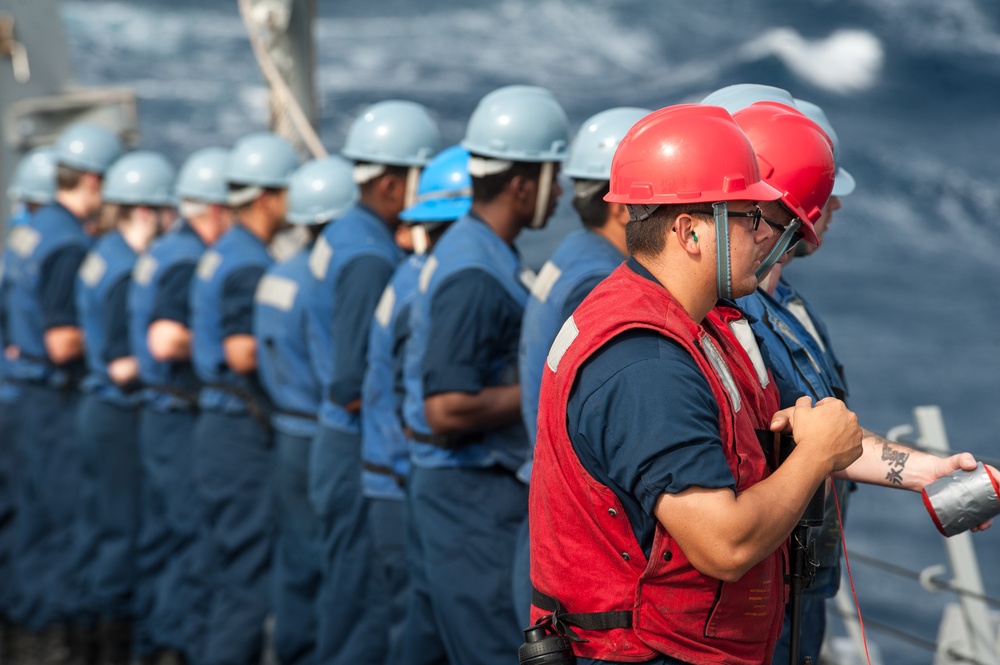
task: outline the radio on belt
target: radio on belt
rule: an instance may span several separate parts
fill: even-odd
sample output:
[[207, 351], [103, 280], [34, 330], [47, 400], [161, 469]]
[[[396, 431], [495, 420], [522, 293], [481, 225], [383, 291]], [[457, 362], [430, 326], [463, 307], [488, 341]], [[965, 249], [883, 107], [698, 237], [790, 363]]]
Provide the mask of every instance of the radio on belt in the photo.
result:
[[996, 480], [983, 464], [979, 463], [976, 469], [972, 471], [958, 470], [927, 485], [922, 492], [924, 504], [939, 531], [947, 537], [963, 532], [1000, 514], [1000, 489]]

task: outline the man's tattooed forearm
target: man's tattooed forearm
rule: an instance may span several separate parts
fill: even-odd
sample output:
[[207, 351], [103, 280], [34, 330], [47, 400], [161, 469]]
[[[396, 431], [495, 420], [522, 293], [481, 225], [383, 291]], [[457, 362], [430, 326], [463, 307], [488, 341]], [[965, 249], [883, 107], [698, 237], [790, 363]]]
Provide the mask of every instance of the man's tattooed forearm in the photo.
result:
[[892, 447], [888, 440], [880, 439], [882, 446], [882, 450], [881, 459], [887, 463], [888, 469], [885, 479], [895, 485], [902, 485], [903, 481], [902, 472], [911, 453]]

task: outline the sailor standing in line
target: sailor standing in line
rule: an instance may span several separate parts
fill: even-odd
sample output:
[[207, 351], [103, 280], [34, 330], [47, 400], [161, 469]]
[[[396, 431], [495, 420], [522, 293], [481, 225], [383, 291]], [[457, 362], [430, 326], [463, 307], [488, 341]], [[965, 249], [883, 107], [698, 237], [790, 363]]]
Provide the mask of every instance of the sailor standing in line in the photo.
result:
[[11, 265], [6, 267], [11, 287], [6, 303], [8, 332], [7, 357], [12, 360], [11, 375], [23, 391], [19, 418], [20, 481], [18, 495], [14, 584], [18, 600], [12, 618], [27, 630], [25, 646], [30, 652], [42, 648], [50, 658], [65, 658], [67, 649], [76, 650], [71, 642], [84, 642], [88, 636], [73, 608], [77, 604], [72, 595], [82, 572], [71, 568], [74, 557], [73, 519], [78, 495], [80, 470], [75, 428], [77, 384], [82, 375], [84, 342], [74, 302], [75, 277], [91, 242], [82, 226], [101, 209], [102, 174], [123, 150], [120, 141], [112, 132], [94, 124], [75, 124], [63, 131], [55, 145], [57, 191], [54, 203], [41, 208], [18, 236]]
[[399, 222], [398, 214], [415, 196], [420, 170], [439, 149], [439, 131], [424, 106], [412, 102], [389, 100], [367, 107], [352, 123], [341, 155], [354, 161], [353, 177], [360, 187], [360, 201], [336, 223], [326, 227], [314, 247], [309, 261], [313, 282], [307, 292], [310, 359], [322, 387], [319, 426], [312, 448], [309, 468], [311, 501], [321, 522], [323, 578], [318, 600], [318, 636], [316, 661], [319, 665], [381, 663], [385, 656], [385, 641], [371, 639], [382, 631], [386, 610], [379, 578], [373, 573], [373, 543], [368, 529], [366, 505], [361, 490], [361, 437], [359, 412], [370, 321], [381, 294], [402, 257], [393, 235]]
[[[521, 417], [516, 358], [523, 310], [528, 294], [529, 275], [512, 243], [524, 228], [541, 228], [552, 214], [561, 189], [556, 178], [568, 144], [567, 119], [562, 107], [547, 89], [512, 85], [487, 94], [472, 113], [462, 145], [471, 152], [469, 167], [473, 185], [472, 210], [448, 229], [421, 271], [418, 296], [410, 312], [411, 333], [405, 365], [406, 393], [403, 415], [411, 432], [410, 518], [419, 537], [424, 579], [428, 582], [432, 612], [451, 663], [509, 663], [520, 642], [521, 634], [511, 595], [511, 576], [517, 531], [526, 515], [527, 487], [514, 476], [527, 455], [528, 439]], [[403, 662], [420, 661], [420, 654], [407, 648]]]
[[201, 636], [204, 619], [203, 600], [207, 592], [197, 536], [201, 511], [194, 482], [192, 442], [200, 383], [191, 364], [190, 287], [199, 258], [232, 224], [225, 170], [229, 151], [222, 148], [203, 148], [188, 156], [178, 173], [175, 188], [181, 219], [139, 258], [133, 272], [129, 296], [130, 344], [138, 362], [143, 394], [138, 436], [141, 471], [141, 516], [133, 652], [143, 662], [176, 663], [181, 652], [193, 661], [192, 644]]
[[[400, 264], [379, 300], [370, 328], [366, 374], [362, 390], [362, 489], [369, 503], [369, 516], [377, 563], [375, 573], [384, 577], [389, 614], [386, 632], [389, 646], [387, 664], [402, 662], [401, 648], [416, 650], [426, 663], [444, 662], [446, 655], [431, 614], [426, 582], [410, 555], [410, 546], [420, 546], [416, 533], [407, 533], [407, 527], [414, 525], [404, 517], [404, 502], [410, 465], [408, 444], [402, 419], [404, 353], [409, 334], [409, 312], [417, 291], [419, 275], [433, 247], [452, 222], [466, 214], [471, 205], [471, 181], [468, 171], [469, 152], [459, 146], [451, 146], [435, 156], [422, 171], [415, 203], [399, 215], [409, 234], [414, 253]], [[403, 641], [404, 628], [415, 635], [408, 643]]]
[[353, 180], [351, 163], [335, 156], [307, 162], [294, 172], [288, 186], [288, 222], [305, 227], [310, 241], [292, 257], [269, 268], [256, 289], [253, 327], [257, 342], [258, 375], [275, 408], [271, 421], [275, 436], [274, 485], [276, 528], [272, 573], [272, 604], [275, 621], [273, 643], [281, 665], [314, 665], [317, 634], [316, 597], [322, 573], [319, 522], [308, 498], [308, 465], [311, 444], [317, 429], [317, 414], [321, 398], [320, 387], [310, 364], [306, 335], [305, 289], [311, 282], [309, 259], [314, 243], [327, 224], [335, 223], [358, 200], [358, 189]]
[[51, 146], [31, 150], [20, 160], [7, 192], [7, 199], [15, 211], [9, 221], [10, 229], [3, 247], [3, 258], [0, 264], [0, 431], [2, 438], [0, 445], [0, 579], [5, 581], [0, 587], [0, 662], [13, 662], [12, 642], [14, 634], [10, 611], [15, 602], [13, 585], [14, 521], [16, 517], [17, 449], [17, 415], [21, 392], [10, 376], [10, 361], [4, 352], [7, 345], [6, 301], [9, 283], [4, 274], [4, 265], [9, 265], [14, 259], [13, 247], [18, 244], [18, 227], [26, 227], [35, 211], [52, 202], [55, 192], [55, 161]]
[[255, 133], [238, 140], [230, 153], [225, 171], [236, 221], [233, 226], [199, 261], [191, 291], [192, 360], [198, 376], [204, 383], [199, 400], [201, 412], [194, 433], [194, 468], [198, 494], [203, 503], [202, 525], [208, 593], [204, 638], [194, 659], [195, 665], [239, 665], [259, 662], [263, 641], [264, 620], [269, 608], [269, 576], [272, 535], [272, 473], [270, 404], [258, 382], [256, 344], [252, 328], [253, 296], [261, 277], [272, 262], [267, 246], [285, 223], [288, 181], [299, 162], [294, 149], [286, 140], [269, 133]]
[[[571, 146], [561, 173], [573, 180], [573, 206], [585, 227], [567, 236], [542, 268], [534, 282], [524, 313], [519, 350], [519, 367], [522, 415], [532, 446], [528, 451], [528, 458], [518, 471], [518, 477], [527, 484], [530, 480], [541, 377], [546, 355], [562, 324], [596, 285], [611, 273], [626, 258], [625, 227], [629, 218], [625, 205], [605, 202], [604, 197], [608, 192], [612, 158], [620, 140], [632, 125], [652, 111], [640, 108], [620, 107], [603, 111], [584, 121]], [[520, 625], [529, 626], [530, 590], [528, 525], [525, 519], [518, 536], [518, 546], [513, 576], [515, 605]]]
[[128, 665], [131, 655], [133, 610], [137, 575], [137, 546], [139, 523], [139, 454], [137, 445], [139, 364], [129, 345], [127, 300], [132, 271], [138, 257], [174, 218], [173, 185], [175, 170], [165, 157], [156, 152], [136, 151], [119, 158], [109, 169], [103, 182], [104, 221], [115, 224], [96, 242], [80, 268], [76, 289], [77, 308], [86, 342], [87, 374], [81, 385], [82, 394], [76, 415], [83, 483], [87, 486], [78, 519], [95, 541], [86, 601], [98, 620], [98, 661], [103, 665]]

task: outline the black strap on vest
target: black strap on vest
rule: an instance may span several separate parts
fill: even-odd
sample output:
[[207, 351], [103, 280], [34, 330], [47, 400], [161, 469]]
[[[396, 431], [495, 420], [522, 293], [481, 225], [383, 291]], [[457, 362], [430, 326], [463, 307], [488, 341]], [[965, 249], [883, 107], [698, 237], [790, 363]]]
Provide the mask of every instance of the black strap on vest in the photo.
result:
[[767, 430], [759, 429], [755, 429], [758, 441], [766, 459], [769, 470], [773, 472], [778, 467], [778, 454], [780, 450], [780, 434]]
[[572, 626], [586, 630], [606, 630], [632, 627], [633, 613], [629, 610], [568, 614], [559, 601], [555, 598], [541, 592], [532, 587], [532, 604], [539, 608], [552, 613], [551, 618], [552, 625], [558, 633], [576, 642], [584, 642], [588, 641], [581, 638], [569, 627]]
[[400, 488], [405, 489], [406, 483], [406, 478], [390, 467], [383, 465], [367, 461], [363, 461], [362, 465], [364, 470], [375, 474], [387, 476], [393, 479]]

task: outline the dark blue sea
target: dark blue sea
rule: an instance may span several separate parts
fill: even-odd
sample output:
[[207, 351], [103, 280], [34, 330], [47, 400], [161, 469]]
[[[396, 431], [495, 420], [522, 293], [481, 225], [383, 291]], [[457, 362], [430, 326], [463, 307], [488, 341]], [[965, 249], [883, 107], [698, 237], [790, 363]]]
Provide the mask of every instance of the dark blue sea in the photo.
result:
[[[1000, 10], [996, 0], [504, 0], [477, 3], [454, 0], [320, 2], [316, 36], [323, 142], [338, 151], [350, 121], [365, 105], [389, 98], [412, 99], [431, 108], [448, 143], [458, 142], [477, 99], [495, 87], [519, 82], [549, 87], [564, 105], [575, 130], [587, 116], [615, 105], [655, 107], [699, 99], [712, 89], [741, 81], [776, 85], [823, 106], [840, 134], [843, 164], [858, 180], [857, 192], [845, 199], [820, 253], [792, 265], [787, 274], [824, 315], [848, 372], [852, 404], [866, 427], [880, 432], [909, 421], [915, 405], [940, 404], [952, 446], [1000, 459]], [[179, 164], [190, 151], [206, 145], [224, 145], [267, 124], [266, 92], [233, 1], [213, 0], [66, 0], [64, 6], [76, 80], [82, 85], [131, 86], [139, 97], [141, 146], [162, 151]], [[944, 548], [916, 494], [865, 487], [854, 495], [847, 534], [849, 549], [914, 569], [945, 561]], [[916, 583], [856, 563], [853, 568], [863, 615], [933, 641], [946, 595], [927, 595]], [[529, 263], [539, 266], [560, 237], [575, 226], [571, 207], [564, 201], [548, 230], [523, 234], [521, 245]], [[987, 592], [1000, 597], [1000, 526], [975, 538]], [[910, 641], [872, 631], [886, 663], [931, 664], [934, 655]]]

